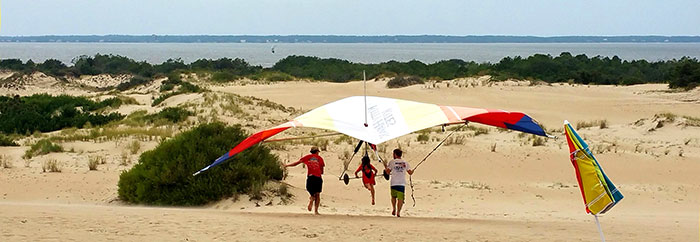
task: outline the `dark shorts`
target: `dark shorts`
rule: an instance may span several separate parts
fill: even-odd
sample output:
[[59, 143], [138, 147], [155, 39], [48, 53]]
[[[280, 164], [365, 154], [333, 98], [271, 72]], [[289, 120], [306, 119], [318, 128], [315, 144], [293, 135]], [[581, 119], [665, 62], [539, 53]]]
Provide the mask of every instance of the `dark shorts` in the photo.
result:
[[306, 188], [310, 195], [314, 196], [317, 192], [318, 193], [322, 192], [322, 187], [323, 181], [321, 177], [313, 176], [307, 176]]

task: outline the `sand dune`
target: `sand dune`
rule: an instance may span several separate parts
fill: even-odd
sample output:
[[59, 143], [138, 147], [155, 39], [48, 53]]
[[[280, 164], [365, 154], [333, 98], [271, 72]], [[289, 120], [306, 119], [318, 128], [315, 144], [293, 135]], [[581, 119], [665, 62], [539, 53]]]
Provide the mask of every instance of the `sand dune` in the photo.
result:
[[[62, 143], [69, 152], [45, 154], [25, 162], [21, 157], [27, 147], [0, 147], [2, 154], [13, 163], [13, 168], [0, 168], [0, 241], [50, 240], [101, 241], [107, 240], [130, 241], [148, 239], [158, 241], [340, 240], [423, 241], [597, 241], [599, 236], [591, 215], [586, 216], [564, 138], [547, 140], [542, 146], [533, 147], [529, 138], [490, 128], [488, 134], [473, 136], [472, 130], [455, 133], [466, 137], [464, 143], [444, 146], [416, 171], [414, 178], [416, 207], [409, 197], [403, 218], [391, 218], [387, 180], [377, 179], [377, 205], [370, 205], [369, 193], [355, 179], [347, 186], [336, 179], [342, 172], [342, 154], [352, 149], [352, 144], [331, 142], [321, 155], [327, 160], [321, 216], [314, 216], [305, 211], [304, 168], [289, 168], [289, 176], [284, 182], [292, 186], [294, 200], [287, 204], [272, 196], [255, 202], [242, 195], [237, 200], [227, 199], [199, 208], [176, 208], [131, 206], [118, 201], [116, 184], [121, 171], [129, 168], [140, 153], [157, 146], [157, 139], [130, 137], [113, 140], [73, 141]], [[493, 108], [526, 112], [556, 133], [565, 118], [572, 122], [608, 120], [608, 128], [591, 127], [578, 130], [591, 145], [606, 172], [626, 197], [600, 221], [609, 241], [696, 241], [699, 235], [700, 197], [700, 127], [688, 125], [683, 116], [700, 117], [700, 90], [679, 93], [667, 91], [665, 85], [612, 86], [532, 85], [528, 82], [489, 83], [486, 77], [422, 85], [388, 90], [384, 81], [368, 81], [368, 94], [450, 105]], [[245, 117], [226, 110], [232, 94], [262, 98], [296, 109], [308, 110], [343, 97], [362, 94], [362, 83], [287, 82], [274, 84], [210, 85], [211, 93], [179, 95], [167, 100], [155, 108], [149, 106], [157, 84], [124, 94], [137, 99], [140, 104], [119, 108], [122, 114], [144, 109], [150, 112], [169, 106], [188, 106], [198, 112], [189, 122], [208, 122], [214, 111], [226, 122], [250, 124], [246, 128], [251, 131], [278, 124], [298, 114], [261, 106], [241, 106]], [[415, 134], [387, 142], [382, 148], [389, 150], [401, 144], [408, 162], [417, 162], [447, 134], [436, 130], [428, 143], [417, 142]], [[308, 150], [308, 145], [287, 145], [274, 150], [282, 160], [294, 161]], [[40, 162], [55, 158], [64, 164], [62, 173], [43, 173]], [[88, 171], [86, 164], [89, 156], [104, 156], [107, 161], [96, 171]], [[127, 151], [132, 140], [141, 140], [141, 149], [133, 156]], [[672, 121], [657, 115], [665, 112], [678, 114]], [[67, 88], [69, 93], [103, 94]], [[122, 157], [126, 152], [131, 164], [122, 164]], [[310, 131], [296, 130], [288, 133], [297, 135]], [[20, 143], [29, 143], [36, 138], [29, 137]], [[36, 91], [26, 90], [19, 94], [25, 95]], [[61, 135], [61, 130], [46, 135]], [[357, 167], [356, 158], [349, 169]], [[2, 94], [15, 94], [10, 89]]]

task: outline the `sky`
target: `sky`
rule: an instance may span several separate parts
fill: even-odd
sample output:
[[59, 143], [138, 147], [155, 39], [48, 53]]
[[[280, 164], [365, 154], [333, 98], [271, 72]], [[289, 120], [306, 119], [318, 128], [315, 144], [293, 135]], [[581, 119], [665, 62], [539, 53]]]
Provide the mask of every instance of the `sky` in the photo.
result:
[[0, 0], [0, 36], [53, 35], [95, 35], [116, 34], [139, 35], [341, 35], [516, 35], [524, 36], [603, 35], [608, 36], [631, 35], [700, 35], [700, 0], [593, 0], [589, 1], [575, 0], [435, 0], [429, 1], [397, 0], [251, 0], [245, 1], [223, 0]]

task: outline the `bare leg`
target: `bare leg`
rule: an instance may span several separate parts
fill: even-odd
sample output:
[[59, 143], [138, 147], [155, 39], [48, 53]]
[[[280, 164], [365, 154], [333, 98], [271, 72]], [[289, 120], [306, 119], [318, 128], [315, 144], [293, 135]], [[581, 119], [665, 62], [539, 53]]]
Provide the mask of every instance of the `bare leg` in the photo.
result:
[[309, 200], [308, 209], [307, 207], [308, 211], [312, 211], [312, 207], [315, 200], [315, 196], [310, 196]]
[[319, 214], [318, 210], [320, 203], [320, 193], [316, 193], [315, 196], [315, 213], [316, 215], [320, 215], [320, 212]]
[[398, 200], [398, 206], [397, 204], [398, 210], [396, 214], [397, 217], [400, 217], [400, 214], [404, 200]]
[[396, 215], [396, 198], [394, 197], [391, 198], [392, 207], [393, 211], [392, 209], [392, 215]]
[[372, 201], [372, 205], [375, 205], [375, 193], [374, 186], [370, 184], [368, 184], [370, 192], [371, 192]]

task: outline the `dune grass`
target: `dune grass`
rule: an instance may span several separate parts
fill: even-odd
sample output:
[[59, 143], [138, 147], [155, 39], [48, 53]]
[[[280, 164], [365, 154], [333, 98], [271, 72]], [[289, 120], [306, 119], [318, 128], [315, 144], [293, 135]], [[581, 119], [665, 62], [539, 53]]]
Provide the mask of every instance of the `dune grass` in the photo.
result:
[[585, 121], [577, 122], [576, 125], [576, 129], [581, 129], [593, 127], [597, 126], [601, 129], [605, 129], [608, 128], [609, 124], [607, 120], [603, 119], [601, 120]]
[[669, 112], [662, 112], [664, 113], [659, 113], [654, 116], [655, 119], [666, 119], [664, 120], [663, 120], [657, 124], [657, 128], [661, 128], [664, 124], [662, 123], [667, 122], [673, 122], [678, 120], [683, 123], [682, 124], [682, 125], [695, 127], [700, 127], [700, 118], [684, 115], [679, 115]]
[[683, 116], [685, 119], [685, 125], [687, 126], [700, 127], [700, 118], [688, 116]]
[[62, 170], [62, 166], [61, 163], [54, 159], [50, 159], [43, 162], [42, 163], [42, 171], [45, 172], [59, 172], [59, 174]]
[[453, 135], [444, 140], [446, 141], [444, 143], [445, 146], [456, 145], [461, 145], [465, 143], [466, 137], [465, 135]]
[[675, 121], [678, 116], [679, 115], [677, 115], [673, 113], [667, 112], [663, 112], [665, 113], [659, 113], [654, 116], [654, 118], [658, 119], [659, 118], [663, 118], [667, 120], [665, 121], [671, 122]]
[[62, 152], [63, 150], [62, 146], [55, 144], [48, 139], [42, 139], [32, 145], [31, 145], [30, 149], [27, 150], [22, 158], [29, 159], [35, 156], [42, 155], [54, 152]]
[[97, 170], [98, 166], [98, 165], [103, 164], [107, 163], [106, 162], [105, 158], [101, 156], [90, 156], [88, 160], [88, 166], [89, 170]]
[[138, 153], [138, 152], [141, 148], [141, 143], [137, 140], [135, 140], [131, 142], [127, 147], [132, 155], [134, 155]]
[[166, 126], [164, 127], [114, 127], [94, 128], [87, 130], [81, 130], [69, 135], [57, 135], [50, 138], [50, 140], [55, 141], [69, 142], [72, 141], [87, 141], [102, 142], [115, 140], [128, 137], [136, 137], [142, 140], [151, 140], [154, 138], [167, 138], [172, 136], [175, 132], [172, 126]]
[[534, 136], [532, 140], [532, 145], [533, 147], [540, 146], [544, 146], [545, 142], [545, 139], [539, 136], [536, 136], [532, 135]]
[[7, 169], [13, 167], [13, 165], [9, 157], [8, 156], [3, 154], [4, 155], [0, 155], [0, 166]]

